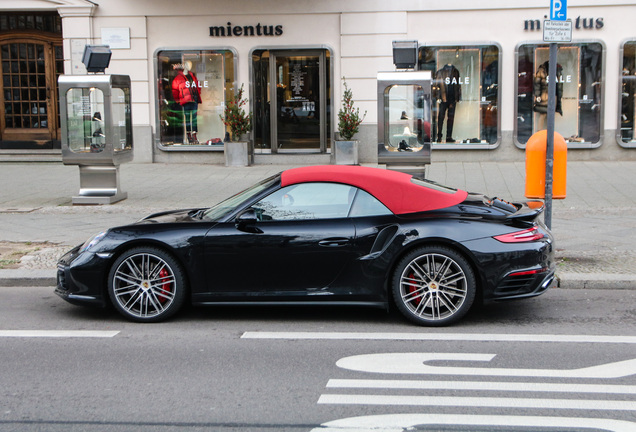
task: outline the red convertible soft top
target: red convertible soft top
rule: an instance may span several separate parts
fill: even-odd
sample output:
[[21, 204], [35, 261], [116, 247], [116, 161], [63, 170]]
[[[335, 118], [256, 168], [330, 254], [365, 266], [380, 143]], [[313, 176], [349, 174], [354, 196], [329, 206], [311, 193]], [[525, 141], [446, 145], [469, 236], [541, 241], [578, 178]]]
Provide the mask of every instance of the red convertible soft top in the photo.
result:
[[283, 187], [294, 184], [308, 182], [330, 182], [347, 184], [363, 189], [378, 199], [390, 210], [395, 214], [406, 214], [440, 209], [459, 204], [467, 198], [467, 192], [461, 190], [449, 189], [413, 179], [411, 175], [400, 172], [376, 168], [357, 166], [325, 165], [327, 166], [311, 166], [286, 170], [281, 174], [281, 183]]

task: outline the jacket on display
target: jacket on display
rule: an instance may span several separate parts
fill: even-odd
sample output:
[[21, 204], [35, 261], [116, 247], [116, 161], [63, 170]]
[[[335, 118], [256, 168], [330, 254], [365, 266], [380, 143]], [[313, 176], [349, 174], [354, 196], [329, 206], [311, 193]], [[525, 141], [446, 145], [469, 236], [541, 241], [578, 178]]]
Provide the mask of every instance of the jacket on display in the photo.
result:
[[185, 75], [183, 71], [179, 71], [179, 74], [173, 79], [172, 86], [172, 92], [174, 100], [182, 106], [190, 102], [201, 103], [201, 97], [199, 83], [194, 73], [190, 71]]
[[461, 100], [461, 94], [460, 75], [458, 70], [455, 66], [448, 64], [436, 72], [435, 79], [435, 83], [432, 90], [434, 99], [440, 100], [445, 103], [453, 103]]
[[[533, 91], [534, 100], [533, 109], [536, 112], [543, 113], [547, 113], [548, 99], [548, 86], [549, 62], [547, 61], [538, 67], [534, 78]], [[556, 111], [563, 116], [562, 105], [563, 88], [562, 75], [562, 66], [558, 64], [557, 65], [556, 102]]]

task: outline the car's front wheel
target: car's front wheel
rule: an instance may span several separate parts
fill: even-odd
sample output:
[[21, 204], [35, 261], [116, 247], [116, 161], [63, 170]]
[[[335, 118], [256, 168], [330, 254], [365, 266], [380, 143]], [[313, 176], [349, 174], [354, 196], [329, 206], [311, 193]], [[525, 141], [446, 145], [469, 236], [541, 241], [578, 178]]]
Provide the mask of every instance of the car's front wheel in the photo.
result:
[[116, 259], [111, 268], [108, 278], [108, 290], [110, 298], [116, 310], [129, 320], [140, 322], [156, 322], [164, 320], [175, 314], [181, 307], [185, 299], [186, 286], [184, 273], [178, 262], [169, 254], [160, 249], [152, 247], [137, 247], [126, 251]]
[[396, 304], [403, 315], [417, 324], [431, 326], [441, 326], [451, 324], [462, 318], [470, 308], [475, 298], [476, 284], [474, 272], [465, 258], [454, 250], [441, 246], [427, 246], [415, 250], [407, 255], [399, 262], [394, 274], [392, 288]]

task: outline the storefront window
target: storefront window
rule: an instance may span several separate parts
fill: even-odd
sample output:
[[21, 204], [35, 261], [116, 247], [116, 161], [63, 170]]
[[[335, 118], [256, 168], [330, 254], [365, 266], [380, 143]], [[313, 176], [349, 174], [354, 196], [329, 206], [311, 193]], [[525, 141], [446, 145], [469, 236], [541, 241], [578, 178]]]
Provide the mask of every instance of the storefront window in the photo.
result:
[[166, 50], [157, 52], [158, 99], [159, 103], [158, 114], [158, 128], [159, 142], [164, 150], [212, 149], [222, 150], [227, 130], [220, 118], [227, 100], [231, 100], [235, 91], [235, 62], [234, 53], [229, 50], [189, 50], [181, 51]]
[[[555, 130], [564, 137], [570, 148], [583, 148], [600, 145], [601, 133], [602, 86], [603, 72], [603, 46], [599, 43], [578, 43], [574, 44], [559, 44], [557, 55], [557, 73]], [[524, 146], [529, 138], [536, 132], [547, 128], [547, 115], [549, 48], [548, 44], [526, 44], [518, 46], [516, 139], [517, 145]]]
[[619, 98], [621, 106], [620, 107], [619, 125], [620, 135], [620, 143], [626, 147], [636, 147], [636, 87], [636, 41], [629, 41], [624, 44], [623, 49], [623, 60], [621, 74], [621, 86]]
[[497, 145], [499, 134], [499, 74], [500, 48], [494, 45], [476, 46], [445, 46], [419, 47], [419, 69], [431, 71], [434, 79], [432, 87], [432, 130], [431, 141], [438, 148], [482, 148]]

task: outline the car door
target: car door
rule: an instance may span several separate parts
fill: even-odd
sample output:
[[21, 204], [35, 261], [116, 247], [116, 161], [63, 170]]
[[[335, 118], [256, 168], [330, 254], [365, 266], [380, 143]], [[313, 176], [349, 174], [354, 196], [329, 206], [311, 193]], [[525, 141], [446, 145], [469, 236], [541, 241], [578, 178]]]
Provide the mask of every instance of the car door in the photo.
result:
[[254, 219], [239, 223], [233, 222], [218, 224], [207, 233], [205, 241], [205, 255], [209, 292], [221, 296], [257, 294], [264, 296], [287, 296], [330, 295], [329, 285], [349, 262], [354, 259], [355, 227], [348, 215], [356, 188], [346, 185], [331, 183], [303, 183], [282, 188], [256, 203], [248, 210], [254, 215]]

